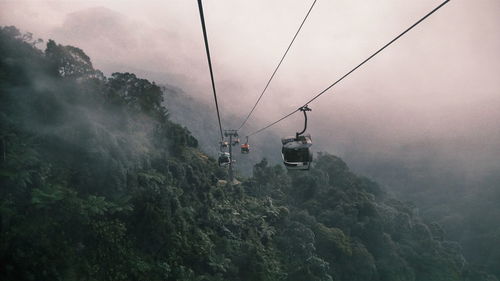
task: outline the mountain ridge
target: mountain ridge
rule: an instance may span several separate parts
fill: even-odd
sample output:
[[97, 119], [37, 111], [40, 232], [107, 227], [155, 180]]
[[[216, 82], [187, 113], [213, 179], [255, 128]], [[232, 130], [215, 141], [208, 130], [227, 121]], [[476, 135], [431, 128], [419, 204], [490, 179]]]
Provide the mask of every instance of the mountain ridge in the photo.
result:
[[238, 280], [415, 280], [421, 281], [468, 280], [496, 280], [496, 278], [468, 265], [457, 243], [446, 240], [443, 230], [438, 224], [426, 225], [411, 206], [389, 197], [375, 182], [352, 173], [345, 162], [333, 155], [321, 153], [309, 173], [289, 173], [279, 165], [270, 165], [265, 158], [254, 166], [252, 178], [239, 177], [240, 185], [223, 184], [228, 172], [217, 166], [216, 161], [198, 150], [199, 143], [186, 128], [170, 121], [169, 100], [165, 99], [161, 87], [131, 73], [113, 73], [109, 78], [93, 68], [90, 58], [79, 48], [60, 45], [50, 39], [44, 52], [40, 51], [14, 27], [1, 27], [0, 32], [0, 73], [1, 107], [0, 124], [3, 156], [0, 167], [0, 213], [1, 217], [0, 276], [2, 280]]

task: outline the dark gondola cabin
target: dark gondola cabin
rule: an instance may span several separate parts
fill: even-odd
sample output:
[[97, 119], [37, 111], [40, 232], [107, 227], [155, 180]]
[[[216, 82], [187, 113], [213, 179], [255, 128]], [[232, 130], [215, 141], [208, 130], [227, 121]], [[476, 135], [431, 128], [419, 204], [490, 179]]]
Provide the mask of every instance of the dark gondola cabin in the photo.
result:
[[230, 144], [226, 141], [221, 141], [220, 144], [221, 148], [227, 148], [229, 145]]
[[230, 154], [227, 152], [219, 152], [219, 156], [218, 161], [219, 166], [227, 166], [229, 165], [231, 161]]
[[246, 144], [242, 144], [241, 147], [241, 153], [244, 154], [248, 154], [249, 152], [249, 148], [250, 148], [249, 144], [245, 143]]
[[300, 135], [297, 137], [290, 137], [282, 138], [282, 157], [285, 165], [287, 169], [294, 170], [309, 170], [312, 160], [313, 156], [310, 150], [312, 144], [312, 140], [310, 135]]

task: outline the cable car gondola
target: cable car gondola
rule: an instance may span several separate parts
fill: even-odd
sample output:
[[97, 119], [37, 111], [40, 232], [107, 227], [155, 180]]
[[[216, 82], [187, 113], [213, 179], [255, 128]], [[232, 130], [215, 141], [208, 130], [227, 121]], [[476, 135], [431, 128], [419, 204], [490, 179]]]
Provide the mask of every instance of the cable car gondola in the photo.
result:
[[231, 162], [231, 158], [229, 153], [227, 152], [219, 152], [219, 156], [218, 161], [219, 166], [223, 167], [224, 166], [228, 166]]
[[249, 153], [249, 149], [250, 147], [248, 143], [244, 143], [246, 144], [242, 144], [241, 147], [241, 153], [243, 154], [247, 154]]
[[297, 137], [288, 137], [281, 140], [283, 145], [282, 150], [282, 157], [285, 165], [287, 169], [294, 170], [308, 170], [312, 161], [312, 154], [309, 148], [312, 144], [312, 140], [310, 135], [301, 135]]
[[247, 154], [249, 153], [250, 145], [248, 143], [248, 136], [246, 137], [246, 141], [245, 143], [241, 145], [241, 153], [243, 154]]
[[220, 143], [220, 147], [223, 148], [227, 148], [229, 145], [230, 144], [226, 141], [221, 141]]
[[306, 106], [300, 108], [300, 111], [304, 112], [305, 122], [304, 128], [301, 132], [297, 132], [295, 137], [285, 137], [281, 139], [282, 143], [282, 156], [285, 167], [290, 170], [309, 170], [312, 160], [313, 156], [310, 150], [312, 143], [312, 139], [309, 134], [303, 135], [307, 128], [307, 118], [306, 111], [312, 111]]

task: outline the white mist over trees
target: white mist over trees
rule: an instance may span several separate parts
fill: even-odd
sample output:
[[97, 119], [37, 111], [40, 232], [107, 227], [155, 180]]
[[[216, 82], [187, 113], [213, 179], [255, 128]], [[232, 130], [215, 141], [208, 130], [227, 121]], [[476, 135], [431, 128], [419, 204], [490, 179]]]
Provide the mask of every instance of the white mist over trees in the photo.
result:
[[[500, 5], [496, 0], [463, 1], [455, 0], [409, 36], [384, 52], [381, 56], [312, 105], [309, 128], [315, 142], [315, 151], [331, 151], [345, 159], [355, 171], [374, 178], [402, 198], [415, 201], [425, 217], [439, 220], [454, 240], [460, 240], [470, 259], [491, 269], [500, 268], [493, 244], [498, 240], [496, 229], [486, 227], [498, 224], [494, 200], [498, 189], [498, 172], [500, 168], [500, 134], [496, 126], [500, 116], [499, 81]], [[195, 2], [177, 1], [154, 1], [138, 4], [132, 1], [108, 1], [99, 7], [80, 1], [2, 1], [0, 5], [0, 24], [16, 24], [22, 29], [34, 32], [36, 37], [53, 38], [58, 42], [77, 46], [85, 50], [99, 69], [109, 76], [113, 71], [132, 72], [148, 79], [177, 86], [208, 110], [203, 119], [206, 123], [196, 122], [197, 128], [186, 122], [188, 116], [175, 115], [171, 118], [189, 127], [203, 145], [202, 150], [209, 152], [215, 139], [208, 128], [216, 122], [207, 88], [209, 84], [203, 53]], [[320, 2], [288, 57], [250, 125], [253, 129], [278, 118], [315, 94], [435, 5], [438, 1], [418, 1], [411, 4], [395, 1], [345, 1]], [[238, 117], [243, 117], [258, 94], [309, 3], [302, 1], [287, 1], [286, 10], [281, 2], [253, 1], [251, 5], [243, 1], [215, 1], [206, 5], [223, 112], [223, 120], [229, 128]], [[264, 153], [270, 160], [279, 161], [279, 136], [296, 132], [302, 120], [297, 116], [254, 139], [255, 150], [250, 162], [242, 167], [248, 172]], [[491, 211], [485, 214], [477, 211], [484, 203]], [[479, 228], [472, 224], [482, 218]], [[477, 239], [488, 241], [478, 245]]]
[[493, 281], [497, 279], [466, 262], [457, 243], [449, 241], [438, 224], [427, 224], [419, 216], [415, 208], [390, 197], [373, 181], [353, 174], [339, 157], [322, 153], [309, 173], [288, 173], [280, 165], [272, 166], [264, 159], [254, 167], [254, 178], [240, 178], [241, 184], [227, 184], [227, 172], [196, 148], [198, 143], [188, 130], [170, 121], [160, 87], [131, 73], [115, 73], [109, 78], [94, 69], [90, 59], [81, 49], [49, 41], [45, 52], [38, 50], [13, 27], [2, 27], [0, 31], [0, 133], [3, 157], [0, 162], [0, 261], [1, 280], [66, 280], [70, 279], [109, 280], [220, 280], [319, 281], [338, 280]]

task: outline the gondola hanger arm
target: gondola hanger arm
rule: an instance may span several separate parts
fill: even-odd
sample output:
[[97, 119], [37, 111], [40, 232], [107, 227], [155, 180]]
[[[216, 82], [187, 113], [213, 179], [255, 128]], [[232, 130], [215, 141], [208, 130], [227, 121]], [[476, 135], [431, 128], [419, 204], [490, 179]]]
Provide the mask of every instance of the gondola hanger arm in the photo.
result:
[[298, 139], [300, 135], [301, 135], [306, 131], [307, 127], [307, 120], [308, 122], [307, 115], [306, 111], [313, 111], [307, 106], [309, 105], [305, 105], [299, 108], [299, 110], [303, 112], [304, 116], [305, 123], [304, 124], [304, 128], [301, 132], [297, 132], [296, 135], [296, 139]]

